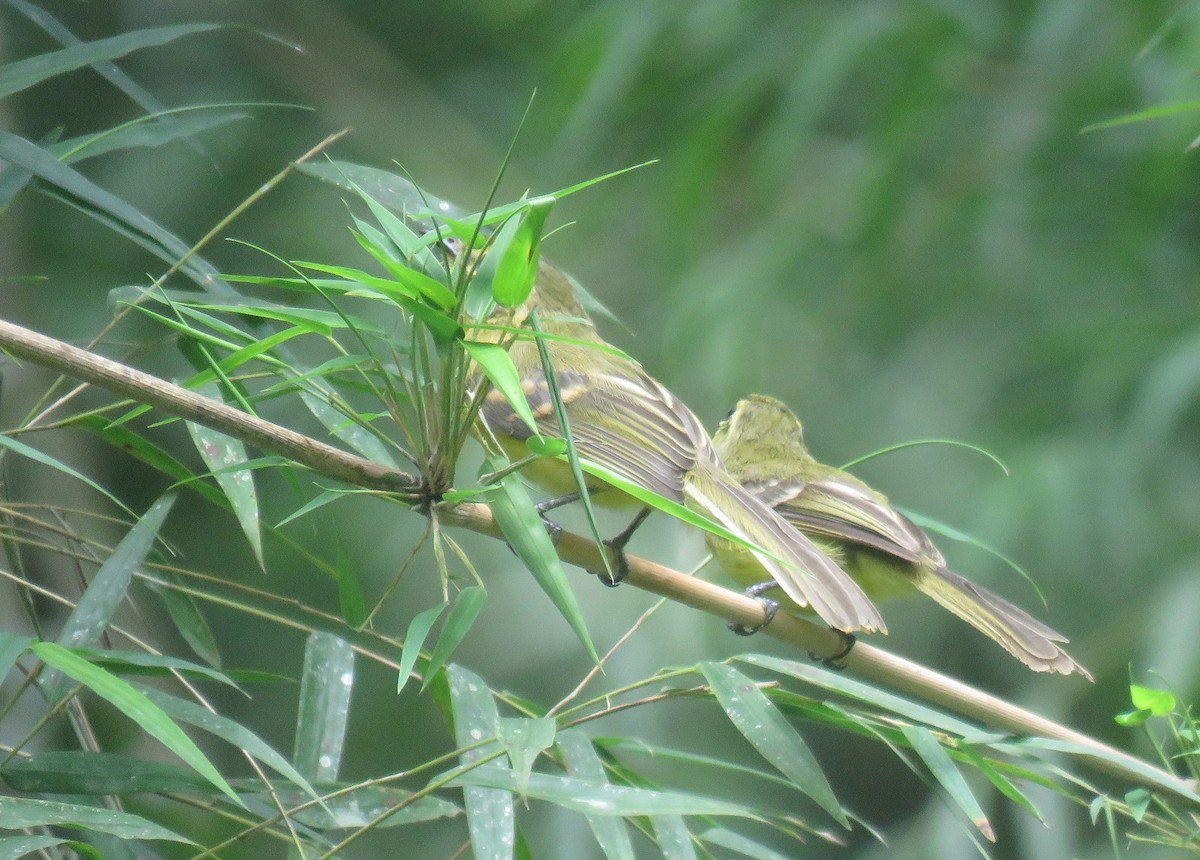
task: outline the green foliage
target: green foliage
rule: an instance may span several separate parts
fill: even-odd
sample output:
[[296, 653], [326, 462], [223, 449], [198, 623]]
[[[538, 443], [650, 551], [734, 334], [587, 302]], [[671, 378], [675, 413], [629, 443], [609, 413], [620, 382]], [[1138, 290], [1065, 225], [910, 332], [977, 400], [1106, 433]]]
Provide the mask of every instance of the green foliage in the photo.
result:
[[[470, 435], [482, 378], [528, 409], [503, 350], [478, 338], [489, 309], [521, 302], [543, 250], [576, 264], [640, 337], [629, 349], [709, 417], [752, 387], [788, 396], [842, 455], [945, 432], [983, 440], [1013, 467], [1002, 489], [939, 450], [878, 458], [869, 465], [978, 546], [1016, 547], [1103, 681], [1138, 652], [1183, 685], [1195, 678], [1194, 520], [1197, 472], [1190, 440], [1199, 386], [1189, 139], [1195, 20], [1164, 5], [1087, 7], [1061, 0], [966, 10], [878, 3], [746, 5], [511, 4], [321, 10], [337, 28], [404, 15], [404, 62], [437, 71], [437, 108], [415, 104], [411, 81], [369, 92], [305, 72], [294, 79], [306, 101], [337, 88], [377, 164], [397, 155], [466, 200], [493, 183], [475, 214], [430, 196], [398, 172], [312, 158], [299, 169], [326, 182], [269, 176], [307, 147], [308, 135], [250, 104], [166, 108], [113, 61], [146, 53], [137, 78], [188, 80], [172, 64], [199, 62], [228, 89], [235, 68], [266, 78], [274, 64], [220, 56], [234, 40], [277, 51], [269, 39], [193, 23], [76, 37], [44, 8], [9, 0], [0, 22], [54, 40], [0, 68], [0, 89], [18, 120], [0, 135], [0, 201], [21, 269], [3, 272], [4, 312], [75, 339], [103, 328], [99, 349], [422, 478], [431, 518], [251, 455], [239, 441], [190, 424], [191, 448], [167, 416], [60, 384], [3, 388], [0, 489], [4, 629], [0, 631], [0, 854], [116, 856], [116, 840], [139, 840], [139, 856], [183, 856], [170, 843], [196, 843], [221, 856], [368, 856], [409, 851], [494, 857], [555, 855], [552, 833], [597, 856], [762, 857], [869, 851], [861, 819], [889, 819], [907, 768], [952, 811], [955, 844], [1033, 845], [1046, 822], [1077, 856], [1127, 842], [1195, 852], [1195, 805], [1146, 768], [1151, 789], [1091, 785], [1069, 745], [1014, 740], [856, 679], [766, 653], [721, 660], [731, 647], [714, 622], [626, 618], [625, 596], [593, 593], [561, 566], [513, 466], [493, 458], [481, 483]], [[1192, 691], [1133, 686], [1120, 725], [1140, 729], [1166, 769], [1198, 777]], [[998, 685], [1018, 683], [922, 615], [907, 646]], [[436, 504], [485, 498], [514, 551], [447, 535]], [[506, 141], [533, 80], [544, 82], [520, 145], [495, 181], [496, 141]], [[928, 827], [888, 827], [896, 855], [926, 856]], [[615, 184], [575, 180], [650, 156], [662, 163]], [[1063, 836], [1066, 802], [1101, 824], [1091, 835]], [[572, 456], [570, 433], [531, 444], [531, 456]], [[196, 248], [181, 237], [212, 227], [245, 240]], [[452, 241], [487, 253], [479, 267], [453, 264]], [[547, 235], [548, 215], [566, 208], [583, 226]], [[1152, 598], [1179, 613], [1136, 629]], [[1099, 696], [1074, 710], [1097, 725], [1110, 712]], [[617, 643], [600, 674], [592, 641]], [[503, 190], [526, 175], [547, 194]], [[69, 73], [67, 100], [43, 96]], [[350, 215], [331, 202], [330, 183], [346, 195]], [[10, 279], [47, 274], [34, 291]], [[364, 61], [377, 41], [355, 33]], [[129, 288], [149, 268], [163, 276]]]

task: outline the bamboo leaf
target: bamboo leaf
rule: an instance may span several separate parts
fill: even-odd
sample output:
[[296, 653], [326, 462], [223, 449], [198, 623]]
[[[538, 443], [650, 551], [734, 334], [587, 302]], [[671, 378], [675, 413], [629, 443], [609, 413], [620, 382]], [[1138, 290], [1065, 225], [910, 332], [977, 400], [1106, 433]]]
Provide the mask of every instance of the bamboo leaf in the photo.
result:
[[473, 586], [462, 590], [456, 598], [435, 645], [422, 687], [423, 691], [447, 662], [469, 631], [482, 608], [487, 596], [485, 588]]
[[396, 693], [399, 694], [407, 683], [429, 633], [437, 619], [449, 604], [444, 602], [428, 608], [417, 614], [410, 622], [404, 638], [401, 658], [399, 666]]
[[306, 643], [304, 665], [301, 681], [293, 759], [296, 769], [311, 781], [334, 781], [338, 775], [349, 714], [350, 698], [354, 683], [354, 652], [348, 643], [333, 634], [319, 631], [309, 635]]
[[185, 36], [213, 30], [221, 26], [216, 24], [187, 24], [131, 31], [113, 37], [71, 45], [59, 50], [36, 55], [27, 59], [9, 63], [0, 67], [0, 99], [61, 74], [103, 61], [119, 58], [140, 49], [162, 45]]
[[731, 722], [766, 759], [844, 827], [849, 828], [850, 822], [837, 800], [817, 761], [799, 734], [751, 679], [727, 664], [703, 663], [699, 667]]
[[935, 779], [942, 787], [954, 805], [960, 809], [985, 838], [992, 842], [996, 841], [994, 830], [952, 758], [929, 730], [921, 726], [906, 725], [900, 728], [916, 753], [923, 760]]
[[[599, 664], [599, 657], [591, 640], [582, 611], [551, 538], [530, 497], [516, 475], [508, 475], [485, 495], [500, 528], [513, 551], [524, 564], [581, 641], [593, 661]], [[491, 455], [487, 458], [488, 467], [494, 471], [504, 468], [508, 465], [501, 457]]]
[[194, 743], [166, 713], [130, 684], [55, 643], [40, 642], [30, 646], [30, 651], [48, 665], [82, 684], [123, 712], [143, 730], [158, 740], [186, 763], [216, 786], [237, 805], [244, 805], [230, 786]]
[[[516, 781], [509, 770], [501, 765], [486, 765], [487, 770], [508, 774], [511, 785], [490, 787], [464, 784], [464, 795], [472, 850], [476, 860], [507, 860], [513, 856], [515, 841], [513, 793]], [[489, 755], [496, 749], [495, 745], [478, 746], [480, 741], [496, 737], [499, 727], [499, 717], [491, 691], [481, 678], [460, 666], [452, 665], [447, 668], [449, 690], [456, 744], [464, 750], [459, 759], [464, 766], [474, 763]], [[468, 773], [475, 773], [484, 768], [476, 768]]]
[[0, 830], [17, 830], [42, 827], [63, 826], [83, 827], [123, 839], [142, 840], [160, 840], [196, 844], [189, 839], [139, 816], [106, 808], [20, 797], [6, 797], [0, 807]]
[[[238, 467], [247, 465], [248, 457], [244, 444], [239, 440], [194, 422], [185, 422], [198, 452], [211, 471], [229, 502], [260, 567], [265, 570], [262, 546], [260, 515], [257, 494], [251, 470]], [[197, 393], [218, 400], [222, 400], [220, 387], [214, 382], [209, 382], [194, 387]]]
[[[591, 741], [585, 733], [577, 729], [561, 732], [557, 741], [557, 746], [563, 757], [567, 771], [573, 777], [595, 783], [609, 783], [603, 765]], [[622, 820], [611, 816], [599, 815], [585, 815], [587, 820], [598, 843], [606, 856], [615, 860], [632, 860], [635, 856], [628, 832]]]
[[512, 770], [516, 776], [519, 793], [524, 794], [524, 789], [528, 784], [529, 776], [538, 757], [555, 742], [556, 723], [553, 718], [523, 718], [503, 718], [499, 721], [498, 736], [508, 755]]

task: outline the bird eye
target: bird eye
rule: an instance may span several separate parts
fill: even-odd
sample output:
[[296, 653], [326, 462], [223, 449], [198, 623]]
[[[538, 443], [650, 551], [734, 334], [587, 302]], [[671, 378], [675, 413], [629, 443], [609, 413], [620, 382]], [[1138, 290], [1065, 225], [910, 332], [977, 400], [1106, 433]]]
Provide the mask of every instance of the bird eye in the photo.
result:
[[730, 408], [725, 415], [722, 421], [728, 421], [732, 416], [736, 410], [736, 405]]

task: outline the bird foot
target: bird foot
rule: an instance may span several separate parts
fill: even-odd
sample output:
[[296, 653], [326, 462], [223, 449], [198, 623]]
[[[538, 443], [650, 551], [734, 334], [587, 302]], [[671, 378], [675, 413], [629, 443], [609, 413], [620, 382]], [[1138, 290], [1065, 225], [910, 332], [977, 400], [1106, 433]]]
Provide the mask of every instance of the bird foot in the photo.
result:
[[759, 602], [763, 609], [763, 620], [758, 624], [752, 627], [747, 627], [736, 622], [727, 622], [728, 628], [738, 636], [750, 636], [762, 630], [773, 620], [779, 608], [779, 602], [763, 596], [764, 593], [778, 587], [778, 583], [771, 581], [751, 585], [744, 590], [745, 595], [754, 599]]

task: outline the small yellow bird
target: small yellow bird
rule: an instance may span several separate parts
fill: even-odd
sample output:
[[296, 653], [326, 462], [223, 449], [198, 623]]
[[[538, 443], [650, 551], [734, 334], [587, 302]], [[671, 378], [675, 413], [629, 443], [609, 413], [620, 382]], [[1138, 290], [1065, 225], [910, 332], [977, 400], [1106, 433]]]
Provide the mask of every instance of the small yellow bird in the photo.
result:
[[[815, 460], [805, 446], [802, 423], [786, 405], [773, 398], [753, 394], [738, 403], [714, 435], [714, 443], [727, 471], [758, 497], [813, 540], [855, 578], [869, 596], [876, 600], [904, 593], [923, 593], [988, 636], [1033, 670], [1063, 673], [1079, 673], [1091, 680], [1091, 675], [1059, 646], [1066, 638], [1001, 597], [948, 570], [943, 557], [925, 532], [893, 508], [887, 499], [854, 476]], [[719, 562], [739, 584], [749, 585], [765, 578], [755, 560], [735, 545], [706, 534], [709, 545]]]
[[[811, 541], [735, 481], [722, 467], [709, 435], [691, 410], [637, 364], [606, 345], [578, 299], [570, 279], [543, 259], [539, 265], [535, 286], [527, 301], [511, 311], [501, 311], [491, 319], [510, 327], [522, 326], [536, 310], [578, 455], [600, 465], [643, 488], [700, 511], [731, 532], [767, 552], [745, 550], [796, 604], [810, 609], [832, 627], [845, 632], [885, 630], [882, 617], [858, 584]], [[541, 434], [561, 435], [537, 344], [532, 338], [517, 338], [508, 349]], [[479, 412], [483, 435], [494, 437], [514, 462], [530, 453], [524, 442], [534, 434], [499, 390], [488, 392]], [[528, 464], [521, 473], [557, 496], [577, 490], [569, 465], [560, 458], [542, 457]], [[641, 505], [629, 495], [608, 487], [595, 501], [606, 506]]]

